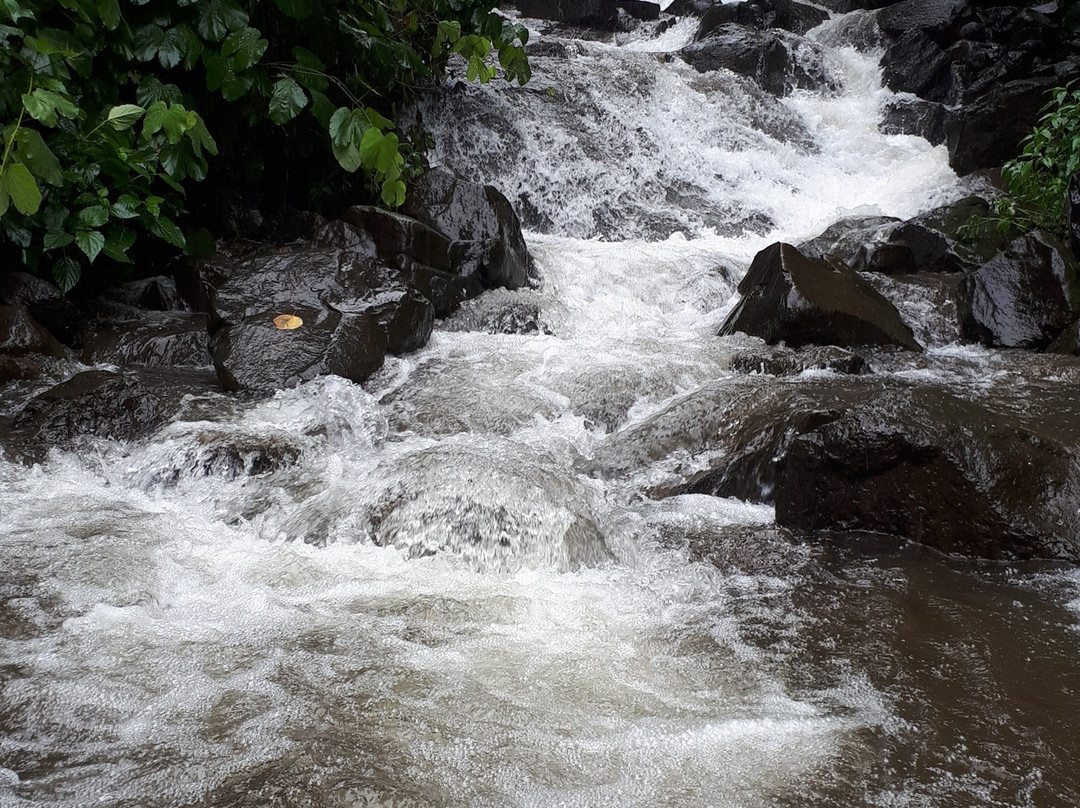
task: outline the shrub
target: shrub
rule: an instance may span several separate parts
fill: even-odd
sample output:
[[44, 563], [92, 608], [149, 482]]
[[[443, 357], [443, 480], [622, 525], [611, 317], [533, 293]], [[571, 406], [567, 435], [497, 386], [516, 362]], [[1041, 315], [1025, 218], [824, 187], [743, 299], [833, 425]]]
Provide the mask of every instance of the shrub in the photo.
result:
[[249, 197], [281, 191], [281, 204], [322, 207], [363, 197], [394, 207], [403, 203], [408, 179], [420, 172], [424, 136], [396, 130], [397, 110], [418, 91], [442, 79], [452, 53], [463, 57], [469, 81], [494, 78], [496, 56], [506, 79], [526, 83], [530, 69], [523, 50], [528, 31], [499, 17], [495, 0], [264, 0], [243, 4], [227, 0], [0, 0], [0, 260], [50, 274], [66, 292], [99, 257], [125, 263], [139, 232], [178, 248], [192, 248], [188, 211], [197, 182], [211, 175], [219, 189], [238, 187]]

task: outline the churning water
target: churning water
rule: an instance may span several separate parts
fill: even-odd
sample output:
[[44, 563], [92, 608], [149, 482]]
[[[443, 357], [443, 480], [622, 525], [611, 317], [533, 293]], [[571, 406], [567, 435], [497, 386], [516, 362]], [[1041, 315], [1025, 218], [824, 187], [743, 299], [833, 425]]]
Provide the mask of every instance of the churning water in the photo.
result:
[[[214, 396], [189, 402], [187, 412], [147, 444], [94, 443], [31, 468], [0, 463], [0, 806], [714, 806], [1074, 806], [1080, 802], [1080, 576], [1050, 568], [955, 565], [910, 548], [866, 558], [794, 544], [774, 526], [771, 507], [690, 494], [655, 501], [644, 494], [705, 467], [710, 450], [693, 401], [724, 400], [741, 382], [725, 368], [740, 340], [714, 337], [753, 253], [776, 239], [799, 242], [846, 214], [910, 215], [962, 195], [944, 152], [918, 139], [878, 134], [881, 86], [875, 57], [844, 46], [837, 23], [817, 31], [836, 90], [772, 99], [731, 73], [698, 74], [673, 55], [694, 33], [685, 21], [654, 37], [648, 28], [607, 43], [547, 35], [535, 54], [530, 88], [460, 88], [418, 110], [439, 141], [437, 161], [499, 185], [521, 208], [541, 281], [535, 290], [490, 293], [441, 326], [425, 350], [393, 361], [363, 388], [335, 378], [317, 380], [253, 406]], [[980, 350], [943, 346], [943, 374], [957, 384], [979, 384], [995, 360]], [[537, 321], [537, 334], [491, 333], [523, 312]], [[1023, 383], [1019, 370], [1006, 364], [992, 367], [997, 384]]]

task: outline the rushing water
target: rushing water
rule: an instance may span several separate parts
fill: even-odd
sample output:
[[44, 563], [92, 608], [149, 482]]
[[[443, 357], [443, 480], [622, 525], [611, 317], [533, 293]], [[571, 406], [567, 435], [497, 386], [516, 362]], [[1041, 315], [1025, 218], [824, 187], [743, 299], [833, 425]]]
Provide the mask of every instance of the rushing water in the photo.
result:
[[[683, 21], [656, 38], [649, 29], [605, 43], [547, 37], [528, 90], [463, 88], [419, 111], [440, 142], [438, 160], [495, 182], [522, 205], [541, 282], [536, 290], [490, 293], [441, 326], [425, 350], [393, 361], [364, 387], [328, 377], [252, 405], [206, 396], [146, 445], [94, 444], [31, 468], [0, 462], [0, 806], [829, 806], [1074, 806], [1080, 803], [1080, 575], [1050, 566], [956, 564], [912, 548], [859, 555], [796, 544], [774, 526], [771, 507], [693, 495], [651, 500], [643, 492], [702, 467], [692, 401], [737, 387], [726, 361], [743, 340], [714, 337], [754, 251], [779, 238], [798, 242], [852, 212], [907, 216], [962, 194], [943, 152], [918, 139], [878, 134], [881, 86], [874, 58], [845, 47], [834, 23], [816, 32], [841, 91], [771, 101], [731, 74], [699, 75], [668, 54], [689, 40], [694, 24]], [[943, 343], [927, 368], [887, 371], [966, 388], [1025, 384], [1018, 362]], [[540, 334], [500, 334], [487, 326], [517, 307], [539, 310]]]

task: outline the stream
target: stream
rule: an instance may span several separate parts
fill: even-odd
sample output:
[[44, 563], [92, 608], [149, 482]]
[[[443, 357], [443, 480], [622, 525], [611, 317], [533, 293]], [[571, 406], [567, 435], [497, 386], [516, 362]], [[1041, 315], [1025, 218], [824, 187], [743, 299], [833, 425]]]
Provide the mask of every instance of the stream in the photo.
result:
[[[0, 460], [0, 798], [2, 808], [74, 807], [648, 806], [739, 808], [814, 806], [1075, 808], [1080, 793], [1080, 571], [1060, 564], [964, 562], [896, 543], [871, 553], [828, 543], [798, 543], [775, 525], [771, 506], [691, 494], [655, 499], [647, 493], [706, 467], [710, 452], [670, 440], [695, 431], [694, 408], [672, 405], [741, 384], [727, 362], [750, 338], [716, 336], [754, 253], [778, 239], [797, 245], [845, 215], [911, 216], [970, 193], [949, 167], [945, 148], [877, 130], [885, 99], [876, 58], [843, 43], [859, 12], [828, 21], [810, 34], [824, 49], [836, 92], [798, 91], [780, 101], [730, 72], [698, 73], [675, 55], [694, 36], [695, 19], [590, 41], [545, 28], [533, 50], [533, 80], [526, 88], [459, 86], [415, 113], [437, 140], [431, 161], [497, 185], [519, 209], [539, 279], [534, 289], [488, 292], [439, 325], [426, 349], [392, 360], [363, 386], [327, 376], [254, 404], [218, 394], [190, 398], [179, 418], [141, 445], [101, 441], [30, 467]], [[964, 390], [1019, 387], [1056, 372], [1018, 356], [960, 344], [928, 314], [915, 329], [929, 351], [917, 360], [879, 359], [875, 372]], [[267, 470], [235, 465], [214, 451], [219, 438], [290, 459]], [[533, 316], [537, 333], [502, 333], [497, 324]], [[825, 372], [766, 383], [799, 387]], [[925, 300], [900, 305], [905, 316], [927, 313]]]

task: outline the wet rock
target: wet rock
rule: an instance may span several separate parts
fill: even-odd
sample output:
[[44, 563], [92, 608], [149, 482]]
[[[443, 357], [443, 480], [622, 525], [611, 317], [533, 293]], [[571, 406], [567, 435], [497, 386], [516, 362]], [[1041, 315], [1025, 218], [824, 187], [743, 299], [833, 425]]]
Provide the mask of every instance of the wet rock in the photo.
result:
[[514, 292], [494, 290], [477, 299], [466, 302], [457, 312], [444, 323], [443, 328], [448, 331], [470, 331], [497, 334], [529, 334], [552, 333], [542, 319], [541, 302], [537, 296], [529, 290]]
[[981, 168], [994, 168], [1014, 157], [1019, 151], [1019, 143], [1031, 130], [1046, 99], [1046, 91], [1057, 84], [1057, 79], [1053, 77], [1018, 80], [996, 86], [972, 103], [948, 112], [945, 119], [945, 135], [950, 157], [950, 164], [958, 174], [965, 175]]
[[993, 347], [1044, 349], [1073, 322], [1080, 311], [1080, 266], [1058, 241], [1048, 235], [1036, 232], [1020, 237], [1009, 244], [1006, 250], [988, 261], [965, 279], [964, 294], [967, 303], [962, 322], [964, 334], [968, 338]]
[[170, 468], [156, 475], [155, 484], [174, 484], [184, 477], [217, 477], [230, 480], [242, 477], [256, 477], [285, 469], [295, 464], [302, 455], [303, 447], [288, 433], [251, 433], [208, 429], [199, 432], [174, 461]]
[[1064, 444], [1052, 423], [1030, 424], [1011, 414], [932, 388], [885, 390], [874, 402], [847, 411], [843, 416], [793, 439], [777, 476], [775, 499], [777, 523], [795, 530], [871, 531], [909, 539], [947, 552], [987, 558], [1036, 557], [1080, 559], [1080, 525], [1074, 516], [1080, 503], [1080, 479], [1072, 448]]
[[477, 274], [486, 288], [504, 287], [512, 290], [527, 285], [531, 261], [521, 230], [520, 221], [506, 197], [494, 187], [463, 180], [446, 169], [434, 168], [413, 183], [402, 211], [440, 233], [451, 241], [451, 268], [455, 274], [466, 277]]
[[1067, 189], [1066, 206], [1066, 225], [1071, 248], [1074, 256], [1080, 260], [1080, 170], [1071, 179]]
[[641, 0], [517, 0], [516, 7], [522, 16], [531, 18], [549, 20], [574, 25], [596, 27], [612, 30], [616, 27], [620, 11], [636, 19], [653, 20], [658, 18], [660, 11], [658, 4]]
[[762, 88], [778, 96], [787, 94], [796, 88], [811, 89], [836, 89], [837, 83], [827, 69], [820, 47], [794, 34], [779, 30], [760, 31], [734, 23], [726, 23], [713, 29], [702, 39], [681, 50], [682, 57], [698, 71], [703, 72], [725, 69], [753, 78]]
[[35, 397], [14, 419], [14, 428], [25, 435], [33, 446], [44, 449], [50, 446], [69, 447], [80, 437], [85, 435], [122, 440], [134, 440], [145, 437], [160, 426], [164, 417], [162, 400], [137, 376], [98, 370], [81, 373]]
[[734, 23], [758, 29], [780, 28], [799, 34], [804, 34], [830, 17], [828, 12], [818, 7], [792, 0], [745, 0], [747, 2], [716, 4], [704, 11], [694, 39], [700, 41], [719, 26]]
[[790, 245], [777, 243], [759, 252], [739, 287], [742, 298], [719, 331], [721, 335], [743, 332], [763, 339], [770, 344], [784, 342], [794, 347], [812, 344], [851, 347], [872, 345], [893, 346], [916, 351], [921, 349], [893, 305], [853, 271], [843, 266], [830, 266], [807, 258]]
[[83, 316], [79, 308], [65, 297], [58, 287], [37, 277], [21, 272], [0, 272], [0, 304], [12, 306], [24, 306], [35, 320], [67, 346], [76, 346]]
[[795, 248], [802, 254], [812, 259], [823, 261], [832, 265], [837, 263], [846, 266], [852, 266], [861, 249], [866, 245], [883, 240], [895, 225], [902, 221], [896, 217], [867, 216], [865, 217], [850, 217], [838, 220], [818, 236], [800, 244]]
[[209, 316], [204, 313], [190, 313], [178, 311], [147, 311], [125, 318], [100, 318], [86, 323], [81, 331], [82, 361], [87, 364], [107, 363], [178, 367], [205, 367], [211, 364], [209, 325]]
[[894, 91], [914, 94], [919, 100], [904, 99], [892, 103], [884, 125], [885, 131], [924, 135], [933, 143], [947, 142], [952, 166], [960, 174], [997, 166], [1016, 154], [1018, 141], [1031, 130], [1048, 88], [1059, 85], [1077, 70], [1077, 40], [1052, 17], [1033, 9], [983, 5], [960, 0], [906, 0], [878, 11], [877, 18], [884, 46], [884, 81]]
[[65, 349], [56, 338], [35, 320], [25, 306], [17, 305], [0, 305], [0, 354], [12, 357], [24, 356], [28, 354], [39, 354], [55, 357], [63, 357], [66, 353]]
[[106, 296], [107, 303], [116, 303], [125, 306], [156, 311], [182, 311], [189, 308], [179, 292], [174, 278], [165, 276], [158, 276], [132, 281], [109, 290]]
[[728, 365], [731, 370], [744, 373], [759, 373], [774, 376], [788, 376], [797, 375], [808, 370], [826, 370], [838, 373], [854, 375], [869, 373], [870, 369], [864, 357], [854, 352], [833, 346], [814, 346], [802, 350], [776, 349], [759, 352], [742, 352], [734, 355]]
[[1063, 331], [1046, 349], [1047, 353], [1061, 354], [1075, 356], [1080, 356], [1080, 320], [1074, 322]]

